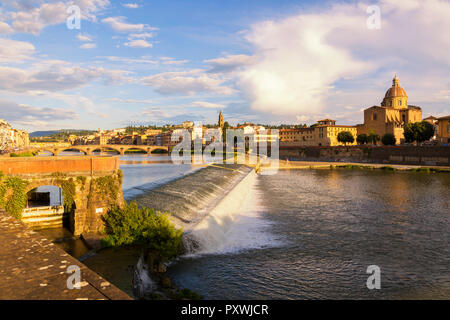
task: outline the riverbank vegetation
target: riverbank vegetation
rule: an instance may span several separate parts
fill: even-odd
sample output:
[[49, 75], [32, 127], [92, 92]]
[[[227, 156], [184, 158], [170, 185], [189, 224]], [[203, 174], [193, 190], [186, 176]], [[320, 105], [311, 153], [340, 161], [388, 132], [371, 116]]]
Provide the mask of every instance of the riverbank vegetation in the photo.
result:
[[137, 203], [135, 201], [125, 204], [123, 208], [117, 207], [113, 207], [103, 218], [105, 222], [106, 230], [106, 236], [102, 241], [103, 247], [133, 246], [138, 247], [143, 251], [143, 255], [153, 280], [158, 283], [158, 291], [151, 293], [147, 296], [151, 299], [168, 299], [179, 300], [184, 299], [197, 300], [202, 298], [197, 293], [188, 289], [179, 290], [174, 287], [169, 279], [164, 275], [166, 271], [166, 267], [164, 263], [173, 259], [183, 252], [182, 229], [177, 229], [170, 221], [168, 217], [168, 213], [157, 212], [153, 209], [143, 207], [139, 207]]
[[37, 151], [30, 152], [28, 151], [29, 152], [15, 153], [10, 153], [10, 157], [33, 157], [39, 154], [38, 153]]
[[9, 177], [5, 176], [1, 171], [0, 173], [0, 208], [4, 208], [7, 212], [16, 218], [21, 219], [22, 214], [23, 210], [26, 206], [27, 202], [27, 198], [26, 189], [28, 182], [19, 178], [15, 177]]
[[134, 200], [133, 202], [125, 204], [123, 208], [115, 207], [110, 210], [104, 217], [106, 228], [106, 236], [103, 241], [104, 246], [138, 245], [161, 261], [167, 261], [179, 254], [182, 249], [182, 229], [177, 229], [170, 221], [167, 213], [156, 212], [154, 209], [140, 208]]

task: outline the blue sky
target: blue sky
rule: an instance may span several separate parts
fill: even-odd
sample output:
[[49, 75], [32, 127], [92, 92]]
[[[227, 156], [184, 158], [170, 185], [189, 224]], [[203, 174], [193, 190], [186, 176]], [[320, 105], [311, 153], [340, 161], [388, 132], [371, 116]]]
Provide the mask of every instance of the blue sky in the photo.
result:
[[[216, 122], [220, 109], [231, 124], [246, 121], [262, 123], [313, 123], [322, 117], [333, 117], [343, 124], [357, 124], [363, 121], [363, 109], [380, 103], [395, 73], [409, 95], [409, 103], [423, 107], [423, 115], [449, 115], [450, 89], [450, 40], [442, 30], [450, 30], [450, 2], [438, 0], [324, 1], [215, 0], [195, 1], [136, 1], [92, 0], [55, 1], [27, 0], [18, 1], [6, 0], [0, 4], [0, 118], [4, 118], [15, 127], [31, 131], [64, 128], [109, 129], [128, 125], [178, 123], [188, 120], [210, 123]], [[71, 5], [77, 5], [82, 11], [81, 29], [68, 30], [66, 23], [69, 14], [65, 11]], [[376, 4], [380, 9], [381, 29], [367, 28], [367, 6]]]

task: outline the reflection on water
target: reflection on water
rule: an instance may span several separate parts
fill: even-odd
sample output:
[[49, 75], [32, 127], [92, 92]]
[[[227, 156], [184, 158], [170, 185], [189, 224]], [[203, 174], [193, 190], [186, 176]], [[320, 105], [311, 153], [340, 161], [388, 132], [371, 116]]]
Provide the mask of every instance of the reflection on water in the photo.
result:
[[49, 229], [39, 230], [38, 232], [42, 234], [49, 240], [53, 242], [72, 256], [78, 259], [90, 251], [88, 247], [83, 240], [77, 237], [74, 237], [72, 233], [68, 229], [64, 228], [57, 228], [55, 229]]
[[131, 296], [133, 296], [133, 285], [132, 281], [133, 277], [134, 269], [142, 252], [140, 249], [132, 247], [122, 247], [120, 248], [111, 248], [103, 249], [95, 255], [94, 255], [82, 261], [86, 266], [100, 275]]
[[176, 179], [177, 179], [201, 169], [201, 167], [195, 166], [188, 164], [177, 165], [172, 163], [170, 156], [140, 155], [127, 155], [121, 157], [121, 169], [124, 174], [123, 184], [124, 198], [127, 200], [142, 194], [147, 190], [152, 189]]
[[[424, 298], [450, 299], [450, 211], [448, 200], [450, 174], [395, 173], [361, 170], [304, 170], [298, 171], [280, 171], [276, 176], [258, 176], [258, 187], [261, 193], [260, 214], [271, 222], [270, 230], [274, 238], [285, 238], [284, 246], [227, 254], [205, 255], [181, 259], [168, 270], [179, 286], [193, 289], [209, 299], [389, 299]], [[372, 290], [366, 289], [367, 267], [373, 264], [380, 266], [382, 290]]]

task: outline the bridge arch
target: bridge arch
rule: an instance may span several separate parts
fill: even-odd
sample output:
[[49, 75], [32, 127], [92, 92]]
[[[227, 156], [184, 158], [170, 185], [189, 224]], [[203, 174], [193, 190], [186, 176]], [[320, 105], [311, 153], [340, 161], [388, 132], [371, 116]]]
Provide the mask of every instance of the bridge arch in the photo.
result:
[[68, 152], [75, 150], [80, 151], [78, 152], [85, 154], [83, 155], [88, 155], [88, 151], [84, 148], [74, 146], [72, 147], [63, 148], [59, 149], [58, 154], [58, 156], [61, 152], [70, 151]]
[[168, 147], [158, 146], [154, 147], [152, 147], [150, 152], [156, 154], [161, 152], [162, 153], [167, 153], [169, 152]]
[[125, 148], [124, 149], [123, 153], [125, 154], [127, 152], [131, 150], [139, 150], [144, 152], [148, 154], [151, 152], [151, 147], [147, 146], [141, 146], [135, 145], [137, 146], [128, 146]]
[[91, 155], [92, 153], [100, 151], [101, 152], [108, 152], [113, 151], [117, 153], [117, 154], [121, 154], [121, 152], [119, 148], [115, 148], [111, 146], [96, 146], [90, 150]]

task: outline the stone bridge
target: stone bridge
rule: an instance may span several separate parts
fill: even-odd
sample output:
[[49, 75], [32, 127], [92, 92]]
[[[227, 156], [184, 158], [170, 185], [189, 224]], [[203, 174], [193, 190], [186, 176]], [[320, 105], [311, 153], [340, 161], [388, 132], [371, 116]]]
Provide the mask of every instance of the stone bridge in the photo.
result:
[[48, 152], [57, 157], [61, 152], [65, 151], [76, 150], [81, 152], [87, 155], [92, 155], [93, 152], [98, 151], [115, 151], [121, 155], [123, 155], [128, 151], [133, 150], [137, 150], [142, 151], [149, 154], [156, 150], [161, 150], [169, 152], [169, 147], [165, 146], [158, 146], [136, 145], [115, 145], [80, 145], [57, 147], [52, 147], [32, 148], [28, 149], [31, 151]]
[[[3, 179], [18, 178], [26, 184], [26, 193], [40, 186], [56, 186], [61, 188], [64, 199], [64, 204], [69, 220], [70, 229], [76, 236], [86, 232], [96, 232], [104, 228], [102, 217], [110, 207], [115, 205], [122, 206], [124, 202], [122, 190], [122, 173], [119, 168], [119, 157], [90, 156], [86, 157], [66, 157], [3, 158], [0, 161], [0, 171], [4, 176], [0, 178], [0, 187]], [[6, 189], [6, 200], [14, 198], [14, 191]]]

